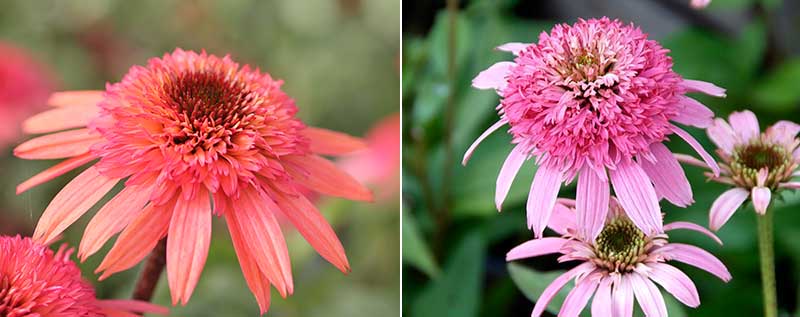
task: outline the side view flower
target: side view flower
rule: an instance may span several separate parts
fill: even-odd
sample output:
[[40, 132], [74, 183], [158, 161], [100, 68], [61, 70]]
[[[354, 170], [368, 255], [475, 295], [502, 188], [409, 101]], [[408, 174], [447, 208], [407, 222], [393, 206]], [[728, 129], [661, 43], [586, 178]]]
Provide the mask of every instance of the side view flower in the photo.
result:
[[46, 67], [34, 59], [29, 53], [9, 43], [0, 42], [0, 84], [0, 124], [0, 147], [5, 148], [17, 142], [21, 136], [21, 132], [19, 128], [19, 123], [31, 114], [41, 110], [41, 106], [47, 99], [55, 85], [54, 81]]
[[[588, 240], [576, 235], [578, 221], [575, 208], [575, 201], [562, 199], [556, 205], [549, 227], [559, 233], [562, 237], [548, 237], [527, 241], [507, 253], [507, 261], [560, 253], [559, 262], [578, 261], [578, 265], [555, 279], [543, 292], [536, 302], [532, 316], [541, 316], [548, 304], [560, 289], [574, 279], [575, 285], [562, 305], [558, 317], [578, 316], [592, 297], [591, 316], [624, 317], [633, 316], [634, 297], [646, 316], [668, 316], [663, 296], [656, 285], [660, 285], [686, 306], [695, 307], [700, 306], [700, 299], [695, 285], [687, 275], [667, 262], [672, 261], [682, 262], [704, 270], [727, 282], [732, 277], [721, 261], [708, 252], [695, 246], [679, 243], [669, 243], [666, 233], [646, 234], [632, 223], [623, 207], [611, 196], [610, 211], [596, 240]], [[720, 240], [710, 231], [693, 223], [674, 222], [664, 225], [664, 230], [687, 229], [697, 231], [710, 237], [721, 244]]]
[[42, 316], [51, 317], [72, 317], [76, 316], [97, 317], [109, 316], [120, 317], [134, 317], [141, 313], [168, 314], [168, 309], [144, 302], [128, 300], [100, 300], [96, 298], [93, 287], [81, 278], [81, 273], [76, 264], [69, 260], [72, 250], [62, 246], [56, 253], [29, 238], [0, 236], [0, 289], [0, 315], [10, 317]]
[[39, 220], [33, 238], [44, 243], [52, 241], [101, 199], [118, 183], [123, 182], [125, 187], [98, 211], [86, 228], [79, 249], [79, 255], [82, 260], [97, 252], [113, 235], [120, 233], [113, 247], [97, 269], [102, 279], [137, 265], [165, 236], [167, 277], [173, 302], [186, 304], [195, 288], [208, 255], [213, 215], [224, 217], [246, 280], [264, 313], [269, 307], [270, 285], [274, 285], [282, 296], [292, 293], [294, 289], [288, 250], [275, 215], [282, 214], [291, 222], [319, 254], [343, 272], [351, 270], [343, 247], [330, 225], [311, 202], [297, 190], [300, 186], [328, 195], [363, 201], [372, 200], [372, 193], [321, 155], [345, 154], [365, 147], [359, 139], [337, 132], [305, 126], [295, 115], [298, 110], [293, 100], [280, 89], [283, 82], [248, 66], [241, 67], [229, 58], [177, 49], [161, 58], [151, 58], [146, 66], [133, 66], [120, 82], [107, 85], [106, 90], [55, 93], [48, 103], [55, 108], [28, 119], [23, 125], [28, 133], [51, 133], [25, 142], [15, 149], [15, 156], [27, 159], [68, 159], [18, 185], [18, 194], [88, 163], [95, 162], [71, 181], [56, 195]]
[[693, 203], [692, 190], [683, 170], [664, 143], [670, 135], [676, 135], [690, 144], [717, 174], [717, 166], [713, 159], [692, 136], [674, 123], [703, 128], [712, 125], [713, 112], [685, 93], [698, 92], [719, 97], [725, 97], [725, 90], [710, 83], [682, 78], [672, 70], [672, 61], [663, 47], [636, 27], [604, 18], [579, 21], [573, 25], [557, 25], [550, 32], [541, 34], [538, 43], [506, 43], [497, 49], [514, 53], [514, 62], [505, 61], [497, 63], [480, 73], [471, 83], [478, 89], [494, 89], [502, 98], [497, 108], [501, 118], [481, 135], [467, 150], [463, 161], [464, 165], [479, 143], [502, 126], [507, 125], [515, 146], [504, 163], [497, 178], [496, 205], [499, 210], [522, 163], [530, 157], [536, 157], [538, 168], [531, 186], [527, 204], [527, 223], [537, 237], [541, 237], [554, 207], [561, 183], [577, 178], [578, 235], [590, 241], [599, 235], [608, 211], [608, 197], [612, 185], [621, 205], [635, 225], [649, 235], [663, 231], [658, 197], [663, 197], [675, 205], [683, 207]]

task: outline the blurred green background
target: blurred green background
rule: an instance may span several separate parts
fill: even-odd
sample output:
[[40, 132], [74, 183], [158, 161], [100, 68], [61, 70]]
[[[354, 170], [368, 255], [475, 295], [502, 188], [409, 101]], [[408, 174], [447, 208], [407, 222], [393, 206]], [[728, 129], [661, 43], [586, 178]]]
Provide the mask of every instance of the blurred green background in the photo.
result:
[[[106, 82], [117, 82], [132, 65], [143, 65], [149, 57], [158, 57], [179, 47], [189, 50], [204, 50], [217, 55], [231, 54], [236, 62], [256, 66], [285, 82], [283, 89], [297, 101], [300, 116], [306, 123], [363, 136], [381, 119], [398, 111], [400, 33], [399, 2], [371, 0], [261, 1], [251, 0], [212, 1], [2, 1], [0, 13], [0, 40], [21, 47], [50, 69], [59, 90], [103, 89]], [[317, 255], [295, 230], [285, 227], [296, 285], [295, 295], [283, 300], [274, 291], [269, 316], [396, 316], [400, 305], [400, 267], [398, 185], [393, 185], [394, 194], [385, 195], [372, 204], [326, 199], [319, 202], [320, 208], [334, 227], [346, 248], [353, 272], [346, 276]], [[223, 221], [216, 221], [209, 259], [189, 305], [172, 309], [174, 316], [257, 316], [258, 308], [244, 281]], [[4, 148], [0, 165], [0, 228], [3, 234], [30, 234], [37, 218], [58, 190], [77, 173], [64, 176], [19, 196], [14, 195], [15, 185], [56, 162], [52, 161], [27, 161], [11, 157], [11, 148]], [[100, 298], [129, 298], [138, 272], [136, 267], [96, 285]], [[66, 231], [64, 241], [76, 247], [89, 218], [88, 214]], [[109, 242], [106, 248], [81, 265], [87, 280], [96, 281], [93, 271], [110, 246]], [[155, 297], [155, 303], [170, 305], [166, 281], [163, 277]]]
[[[494, 109], [499, 99], [495, 92], [470, 88], [471, 78], [497, 61], [512, 59], [512, 55], [492, 49], [506, 42], [536, 42], [540, 31], [550, 30], [555, 23], [573, 23], [577, 17], [616, 17], [636, 24], [672, 51], [676, 71], [687, 78], [710, 81], [728, 89], [727, 99], [697, 97], [722, 117], [734, 110], [750, 108], [760, 117], [762, 128], [778, 119], [800, 120], [800, 56], [798, 52], [800, 24], [800, 1], [761, 0], [713, 0], [711, 6], [702, 12], [689, 9], [689, 0], [605, 0], [539, 1], [489, 0], [461, 1], [448, 12], [445, 1], [404, 1], [403, 50], [403, 303], [404, 315], [417, 317], [530, 316], [534, 301], [551, 280], [573, 264], [558, 265], [555, 256], [506, 264], [505, 255], [511, 248], [533, 237], [526, 228], [524, 205], [535, 167], [529, 160], [516, 179], [501, 214], [496, 211], [493, 199], [496, 175], [511, 148], [509, 135], [498, 131], [481, 144], [466, 167], [460, 165], [461, 156], [472, 141], [499, 117]], [[725, 243], [722, 248], [700, 234], [680, 232], [671, 233], [671, 240], [700, 246], [723, 259], [734, 277], [727, 285], [706, 272], [677, 263], [697, 284], [703, 304], [695, 310], [670, 302], [670, 316], [762, 316], [762, 310], [754, 212], [749, 205], [738, 211], [718, 234]], [[776, 206], [776, 258], [779, 306], [783, 316], [797, 316], [800, 259], [800, 196], [785, 191]], [[685, 167], [693, 187], [696, 204], [684, 210], [663, 202], [668, 221], [683, 220], [707, 226], [710, 204], [725, 188], [719, 184], [706, 182], [699, 168]], [[714, 148], [702, 130], [690, 129], [709, 151]], [[693, 153], [683, 141], [668, 143], [674, 152]], [[560, 196], [574, 197], [574, 186], [562, 189]], [[560, 302], [550, 306], [550, 313], [557, 312]]]

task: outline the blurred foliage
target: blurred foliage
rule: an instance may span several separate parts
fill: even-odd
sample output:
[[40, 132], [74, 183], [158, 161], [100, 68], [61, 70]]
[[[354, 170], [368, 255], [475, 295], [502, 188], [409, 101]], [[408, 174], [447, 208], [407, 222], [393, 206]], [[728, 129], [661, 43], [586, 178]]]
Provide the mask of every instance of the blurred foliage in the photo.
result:
[[[466, 167], [460, 165], [460, 157], [475, 138], [498, 119], [495, 108], [500, 100], [492, 91], [472, 89], [469, 82], [480, 71], [499, 61], [512, 59], [511, 54], [494, 50], [496, 46], [508, 42], [536, 42], [539, 33], [562, 21], [535, 20], [519, 15], [520, 1], [508, 0], [462, 2], [455, 20], [455, 52], [449, 53], [450, 13], [443, 9], [438, 12], [427, 34], [404, 33], [403, 60], [403, 181], [404, 225], [413, 225], [404, 232], [403, 308], [408, 316], [528, 316], [539, 293], [561, 272], [570, 268], [570, 263], [558, 264], [552, 256], [505, 264], [505, 253], [533, 235], [525, 227], [524, 205], [535, 168], [533, 162], [527, 162], [517, 177], [501, 213], [497, 213], [493, 197], [497, 173], [511, 149], [510, 136], [501, 132], [494, 133], [481, 144]], [[763, 127], [779, 119], [800, 121], [799, 57], [776, 51], [769, 44], [770, 23], [760, 11], [780, 10], [781, 0], [714, 0], [708, 10], [698, 14], [748, 12], [750, 17], [735, 34], [723, 34], [689, 24], [659, 41], [670, 50], [678, 73], [687, 78], [713, 82], [729, 90], [726, 99], [695, 96], [722, 117], [735, 110], [749, 108], [757, 113]], [[726, 245], [719, 247], [702, 235], [684, 232], [671, 233], [672, 240], [701, 246], [720, 257], [732, 272], [733, 280], [726, 284], [707, 273], [685, 265], [675, 264], [694, 280], [699, 290], [702, 304], [697, 310], [685, 307], [667, 295], [671, 316], [759, 316], [762, 312], [754, 211], [747, 205], [718, 233]], [[798, 314], [798, 283], [800, 279], [800, 215], [797, 211], [800, 195], [785, 192], [775, 206], [779, 304], [784, 315]], [[699, 168], [685, 167], [693, 189], [696, 203], [685, 210], [663, 203], [667, 221], [690, 221], [706, 226], [711, 202], [725, 190], [721, 185], [707, 182]], [[708, 149], [714, 149], [704, 132], [698, 129], [688, 129]], [[451, 135], [453, 154], [448, 154], [446, 123], [449, 117], [455, 122]], [[670, 149], [680, 153], [694, 153], [684, 142], [669, 142]], [[447, 65], [452, 56], [456, 69], [453, 81], [449, 81]], [[574, 198], [574, 187], [561, 189], [561, 196]], [[547, 308], [554, 316], [561, 304], [558, 299]], [[442, 180], [448, 168], [453, 178], [446, 182]], [[452, 111], [448, 111], [448, 102], [452, 102]], [[432, 268], [442, 269], [433, 275]]]
[[[398, 111], [399, 59], [399, 3], [392, 1], [324, 0], [317, 1], [195, 0], [94, 1], [3, 1], [0, 13], [0, 39], [24, 47], [40, 60], [52, 66], [62, 89], [103, 89], [106, 82], [117, 82], [132, 65], [141, 65], [178, 47], [189, 50], [204, 50], [217, 55], [230, 54], [236, 62], [256, 66], [285, 82], [283, 89], [296, 100], [301, 118], [308, 124], [362, 135], [381, 118]], [[394, 194], [391, 199], [370, 204], [331, 199], [320, 201], [320, 209], [333, 225], [346, 248], [353, 272], [345, 276], [317, 255], [295, 230], [286, 228], [296, 287], [294, 296], [282, 300], [274, 291], [269, 316], [396, 316], [399, 305], [399, 208]], [[187, 306], [172, 309], [175, 316], [255, 316], [258, 308], [244, 281], [224, 224], [217, 220], [208, 262], [193, 297]], [[0, 186], [1, 222], [5, 234], [30, 234], [35, 221], [58, 190], [77, 173], [71, 173], [19, 196], [14, 195], [14, 186], [37, 172], [56, 163], [52, 161], [26, 161], [10, 157], [11, 149], [4, 149], [5, 153], [0, 160]], [[139, 268], [133, 268], [97, 284], [99, 297], [107, 298], [129, 298]], [[75, 247], [94, 208], [67, 231], [63, 240]], [[93, 270], [111, 246], [110, 241], [104, 249], [81, 265], [88, 280], [96, 281]], [[170, 303], [166, 280], [162, 279], [154, 302], [165, 305]]]

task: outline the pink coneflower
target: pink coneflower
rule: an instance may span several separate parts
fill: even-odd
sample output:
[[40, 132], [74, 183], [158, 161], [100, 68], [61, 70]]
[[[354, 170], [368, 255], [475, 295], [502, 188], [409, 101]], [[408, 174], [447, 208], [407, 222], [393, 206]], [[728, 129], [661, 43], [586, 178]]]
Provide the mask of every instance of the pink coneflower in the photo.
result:
[[269, 286], [274, 285], [283, 297], [293, 292], [293, 285], [287, 248], [275, 214], [284, 214], [322, 256], [344, 272], [350, 271], [343, 247], [331, 227], [313, 204], [296, 190], [300, 186], [325, 194], [357, 200], [371, 200], [371, 192], [319, 154], [338, 155], [363, 148], [362, 141], [337, 132], [306, 126], [294, 116], [297, 110], [293, 100], [280, 90], [282, 82], [247, 66], [241, 67], [230, 59], [176, 49], [173, 53], [151, 59], [146, 67], [134, 66], [120, 83], [108, 85], [106, 91], [67, 92], [55, 94], [49, 102], [56, 108], [29, 119], [25, 126], [28, 132], [47, 133], [70, 128], [79, 128], [32, 139], [14, 149], [17, 156], [30, 159], [70, 158], [18, 186], [21, 192], [94, 160], [100, 160], [76, 177], [59, 192], [42, 215], [34, 234], [36, 241], [51, 241], [109, 192], [114, 185], [124, 180], [124, 189], [100, 209], [88, 225], [79, 249], [81, 259], [94, 254], [112, 235], [122, 232], [98, 269], [103, 278], [133, 266], [149, 253], [163, 237], [167, 237], [167, 276], [174, 303], [187, 303], [198, 280], [206, 259], [211, 235], [212, 214], [225, 217], [244, 275], [263, 312], [269, 306]]
[[28, 238], [0, 236], [0, 316], [9, 317], [74, 317], [78, 316], [93, 317], [109, 316], [124, 317], [132, 317], [145, 312], [168, 314], [167, 309], [144, 302], [125, 300], [97, 300], [92, 286], [81, 278], [80, 269], [68, 258], [73, 251], [63, 246], [56, 252]]
[[[800, 129], [800, 125], [787, 121], [780, 121], [767, 128], [766, 133], [761, 133], [757, 118], [751, 111], [740, 111], [730, 114], [728, 122], [720, 118], [715, 119], [713, 125], [707, 129], [708, 136], [718, 146], [717, 153], [722, 160], [720, 176], [708, 175], [712, 180], [733, 186], [716, 199], [711, 208], [709, 226], [713, 230], [717, 230], [723, 226], [737, 209], [750, 197], [756, 212], [763, 215], [771, 201], [772, 194], [785, 188], [799, 189], [800, 183], [791, 180], [797, 171], [800, 160], [800, 151], [797, 150], [800, 143], [796, 136]], [[677, 155], [680, 161], [707, 168], [704, 163], [689, 156]]]
[[363, 183], [375, 185], [377, 199], [388, 199], [396, 196], [399, 192], [400, 180], [400, 114], [396, 113], [386, 117], [377, 123], [368, 133], [366, 137], [368, 148], [353, 155], [342, 159], [337, 165]]
[[711, 2], [711, 0], [691, 0], [690, 4], [691, 6], [692, 7], [696, 9], [701, 9], [707, 7]]
[[[707, 251], [692, 245], [668, 242], [668, 236], [663, 233], [651, 235], [645, 234], [630, 221], [622, 207], [612, 198], [610, 202], [610, 211], [601, 232], [594, 241], [584, 239], [576, 234], [579, 230], [573, 201], [563, 200], [556, 205], [553, 219], [550, 223], [551, 228], [563, 236], [530, 240], [511, 250], [506, 256], [509, 261], [519, 259], [560, 253], [559, 262], [576, 261], [582, 262], [557, 278], [546, 288], [536, 302], [532, 316], [541, 316], [549, 302], [571, 280], [575, 279], [575, 286], [569, 293], [559, 312], [560, 317], [578, 316], [594, 294], [591, 310], [591, 316], [625, 317], [632, 316], [634, 297], [647, 317], [667, 316], [664, 298], [655, 283], [660, 285], [687, 306], [696, 307], [700, 304], [698, 292], [693, 282], [686, 274], [666, 262], [674, 260], [700, 268], [727, 282], [731, 276], [724, 264]], [[698, 225], [685, 222], [674, 222], [664, 226], [664, 230], [685, 229], [697, 231], [707, 235], [719, 243], [722, 242], [712, 233]]]
[[45, 66], [37, 61], [26, 52], [10, 44], [0, 42], [0, 149], [17, 142], [21, 134], [18, 123], [31, 114], [41, 109], [48, 96], [54, 87], [54, 83], [50, 73]]
[[725, 96], [724, 89], [705, 82], [683, 79], [672, 70], [672, 61], [666, 50], [634, 26], [603, 18], [582, 20], [571, 26], [565, 24], [555, 26], [549, 34], [543, 32], [536, 44], [508, 43], [497, 48], [516, 54], [515, 62], [499, 62], [479, 74], [473, 81], [473, 86], [482, 89], [495, 89], [502, 99], [498, 108], [501, 119], [482, 134], [467, 151], [464, 158], [465, 164], [479, 143], [491, 133], [508, 123], [515, 146], [503, 165], [497, 180], [496, 205], [499, 210], [517, 172], [526, 159], [534, 155], [539, 166], [531, 187], [527, 205], [528, 225], [537, 237], [541, 236], [553, 209], [561, 183], [577, 177], [577, 194], [579, 234], [590, 239], [599, 233], [608, 210], [609, 180], [629, 217], [639, 228], [648, 233], [662, 232], [662, 222], [658, 203], [660, 195], [679, 207], [693, 203], [692, 191], [681, 167], [664, 143], [672, 133], [684, 139], [716, 170], [714, 160], [693, 137], [671, 122], [705, 128], [712, 123], [713, 112], [692, 98], [685, 96], [686, 92], [699, 92], [720, 97]]

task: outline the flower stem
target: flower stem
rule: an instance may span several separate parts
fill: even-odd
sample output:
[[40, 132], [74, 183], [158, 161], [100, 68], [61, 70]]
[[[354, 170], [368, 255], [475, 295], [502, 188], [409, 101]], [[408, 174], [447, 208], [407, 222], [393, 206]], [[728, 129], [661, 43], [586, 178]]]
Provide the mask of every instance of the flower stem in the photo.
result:
[[139, 278], [135, 286], [132, 298], [137, 300], [146, 301], [151, 301], [155, 290], [166, 263], [166, 238], [163, 238], [156, 246], [149, 256], [142, 270]]
[[761, 216], [757, 215], [760, 263], [763, 293], [764, 313], [764, 317], [777, 317], [777, 304], [776, 285], [774, 259], [773, 218], [773, 214], [772, 210], [767, 210], [765, 214]]

